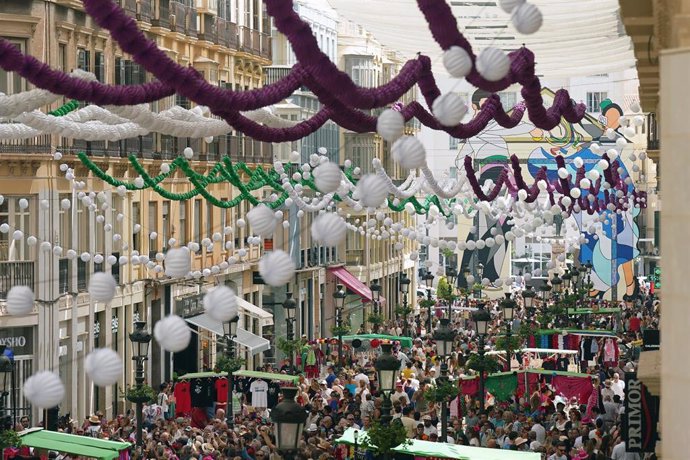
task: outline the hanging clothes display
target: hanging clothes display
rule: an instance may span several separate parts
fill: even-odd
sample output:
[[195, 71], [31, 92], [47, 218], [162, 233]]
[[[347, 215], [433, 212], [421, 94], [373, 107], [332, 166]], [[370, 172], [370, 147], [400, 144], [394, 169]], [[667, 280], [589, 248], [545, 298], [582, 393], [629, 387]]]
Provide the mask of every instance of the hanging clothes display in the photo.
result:
[[618, 344], [616, 339], [612, 338], [606, 338], [604, 342], [603, 351], [603, 361], [606, 366], [611, 367], [617, 365], [619, 358], [619, 349]]
[[190, 382], [185, 380], [175, 383], [173, 392], [176, 400], [175, 415], [178, 416], [189, 416], [191, 413], [191, 405]]
[[586, 404], [593, 390], [592, 384], [590, 379], [580, 377], [556, 375], [551, 378], [551, 384], [556, 392], [569, 400], [573, 397], [577, 397], [580, 404]]
[[258, 379], [251, 383], [249, 390], [252, 396], [251, 405], [256, 408], [260, 408], [264, 409], [268, 407], [268, 383], [262, 379]]
[[463, 380], [461, 382], [462, 394], [472, 396], [476, 395], [479, 391], [479, 378]]

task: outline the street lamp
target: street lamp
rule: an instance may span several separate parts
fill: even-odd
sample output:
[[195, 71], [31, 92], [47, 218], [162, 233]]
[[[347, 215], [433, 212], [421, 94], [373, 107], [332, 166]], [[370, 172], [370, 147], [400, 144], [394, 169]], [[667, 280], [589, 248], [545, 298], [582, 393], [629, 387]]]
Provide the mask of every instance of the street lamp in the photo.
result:
[[[380, 296], [382, 287], [377, 280], [373, 280], [372, 284], [371, 284], [370, 288], [372, 295], [372, 300], [374, 308], [374, 313], [377, 317], [380, 313]], [[375, 331], [373, 332], [378, 332], [378, 324], [374, 324]]]
[[223, 326], [226, 343], [226, 355], [230, 363], [234, 364], [227, 369], [228, 386], [227, 395], [226, 421], [228, 426], [231, 427], [234, 425], [233, 402], [234, 380], [234, 372], [240, 369], [234, 367], [237, 365], [231, 361], [235, 358], [236, 352], [234, 339], [236, 338], [239, 319], [239, 314], [222, 324]]
[[457, 287], [456, 285], [457, 277], [457, 270], [453, 267], [448, 267], [446, 270], [446, 277], [448, 281], [452, 288], [452, 291], [454, 294]]
[[544, 282], [539, 288], [540, 291], [542, 295], [542, 301], [545, 309], [546, 305], [548, 294], [552, 289], [552, 286], [546, 282]]
[[302, 437], [303, 429], [307, 419], [307, 414], [302, 406], [298, 404], [295, 400], [297, 393], [297, 388], [291, 387], [286, 387], [282, 389], [284, 399], [270, 411], [270, 418], [274, 426], [274, 432], [276, 448], [286, 460], [291, 460], [296, 457], [296, 453], [299, 447], [299, 443]]
[[399, 281], [399, 290], [402, 295], [403, 305], [403, 309], [405, 313], [403, 319], [403, 335], [407, 335], [408, 320], [408, 316], [407, 312], [408, 308], [408, 297], [409, 289], [411, 281], [404, 272], [402, 274]]
[[463, 270], [463, 276], [465, 280], [466, 286], [464, 304], [465, 307], [469, 307], [469, 299], [468, 301], [469, 293], [471, 288], [470, 284], [467, 280], [471, 273], [469, 268], [465, 267]]
[[[293, 296], [293, 292], [286, 292], [286, 299], [283, 303], [286, 321], [286, 338], [290, 343], [294, 338], [294, 323], [296, 316], [297, 303]], [[289, 358], [290, 368], [292, 372], [293, 366], [293, 354], [291, 350]]]
[[[129, 334], [130, 341], [132, 342], [133, 352], [132, 360], [136, 361], [135, 383], [137, 388], [141, 388], [145, 382], [144, 369], [144, 363], [148, 358], [148, 351], [151, 340], [151, 336], [145, 329], [146, 323], [143, 321], [136, 321], [134, 324], [135, 330]], [[137, 421], [136, 432], [136, 444], [137, 448], [143, 448], [142, 421], [143, 400], [140, 396], [136, 401], [136, 417]]]
[[[491, 315], [484, 307], [483, 302], [474, 313], [473, 318], [475, 325], [476, 332], [478, 336], [478, 351], [480, 358], [483, 358], [485, 353], [485, 346], [484, 341], [488, 331], [489, 324], [491, 320]], [[480, 411], [484, 412], [485, 406], [484, 371], [483, 373], [483, 369], [480, 373], [480, 385], [479, 389], [480, 397]]]
[[557, 301], [563, 289], [563, 281], [557, 273], [556, 272], [551, 280], [551, 283], [553, 290], [554, 297]]
[[528, 285], [522, 293], [523, 302], [526, 310], [531, 316], [534, 312], [534, 301], [537, 294], [533, 289], [534, 286]]
[[346, 295], [347, 295], [342, 285], [337, 285], [336, 291], [333, 295], [334, 300], [334, 304], [336, 312], [336, 323], [338, 330], [338, 373], [342, 370], [343, 363], [343, 359], [342, 352], [343, 354], [342, 333], [343, 323], [342, 316]]
[[381, 411], [382, 412], [381, 421], [384, 426], [389, 425], [392, 420], [391, 412], [392, 406], [390, 395], [394, 391], [397, 379], [397, 374], [400, 368], [400, 361], [391, 353], [392, 349], [392, 344], [388, 343], [381, 345], [382, 353], [375, 361], [375, 368], [377, 372], [380, 389], [384, 395], [384, 399]]
[[481, 300], [482, 296], [482, 289], [483, 285], [482, 281], [483, 279], [484, 265], [481, 263], [479, 263], [476, 268], [477, 277], [478, 279], [477, 281], [480, 287], [479, 288], [479, 297]]
[[567, 269], [561, 278], [563, 282], [563, 287], [566, 294], [568, 294], [570, 289], [572, 277], [573, 276], [568, 269]]
[[[443, 317], [440, 321], [440, 326], [436, 331], [433, 338], [436, 343], [437, 354], [441, 359], [440, 377], [436, 380], [439, 384], [443, 384], [449, 382], [448, 373], [447, 357], [451, 354], [454, 342], [455, 336], [454, 332], [449, 328], [450, 319]], [[447, 442], [447, 402], [444, 398], [441, 402], [441, 434], [442, 442]]]
[[429, 302], [428, 327], [427, 334], [430, 335], [433, 327], [432, 323], [433, 309], [432, 294], [431, 289], [433, 285], [434, 275], [428, 270], [425, 275], [424, 274], [422, 278], [426, 285], [427, 289], [427, 299]]
[[[501, 300], [501, 305], [503, 312], [504, 320], [506, 324], [507, 343], [510, 345], [510, 343], [512, 332], [512, 323], [514, 319], [515, 311], [517, 307], [517, 303], [511, 298], [511, 293], [505, 293], [505, 299]], [[507, 353], [507, 358], [508, 372], [510, 369], [512, 354], [510, 349], [508, 346]]]

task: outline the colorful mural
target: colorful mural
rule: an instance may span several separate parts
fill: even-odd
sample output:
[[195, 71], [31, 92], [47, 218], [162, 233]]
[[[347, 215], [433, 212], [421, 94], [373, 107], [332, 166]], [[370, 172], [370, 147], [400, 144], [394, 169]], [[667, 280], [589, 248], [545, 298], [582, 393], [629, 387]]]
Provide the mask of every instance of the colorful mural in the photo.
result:
[[[563, 121], [558, 127], [548, 133], [538, 129], [526, 118], [514, 128], [506, 129], [492, 123], [479, 135], [467, 141], [461, 146], [457, 162], [459, 167], [468, 154], [473, 158], [475, 167], [481, 171], [480, 183], [495, 179], [508, 162], [509, 155], [517, 155], [533, 179], [540, 167], [547, 167], [549, 181], [556, 181], [558, 168], [554, 159], [559, 155], [564, 157], [569, 171], [575, 175], [574, 159], [578, 157], [583, 160], [587, 171], [595, 167], [602, 158], [600, 153], [593, 152], [591, 148], [593, 141], [601, 145], [601, 153], [615, 146], [617, 138], [623, 137], [620, 121], [623, 111], [618, 105], [607, 99], [601, 103], [601, 114], [598, 118], [588, 116], [576, 125]], [[597, 229], [596, 235], [586, 233], [588, 240], [573, 257], [593, 264], [592, 281], [594, 288], [592, 295], [605, 296], [616, 282], [619, 298], [632, 295], [636, 288], [636, 281], [633, 275], [633, 263], [638, 254], [637, 245], [639, 232], [635, 222], [639, 209], [619, 214], [607, 213], [603, 216], [599, 214], [573, 213], [562, 225], [564, 237], [577, 235]], [[480, 262], [484, 265], [484, 277], [492, 280], [510, 275], [521, 275], [532, 270], [534, 258], [525, 258], [522, 266], [514, 264], [511, 271], [510, 243], [471, 252], [464, 251], [461, 267], [473, 267]], [[474, 223], [468, 234], [459, 236], [467, 241], [503, 234], [513, 227], [505, 220], [499, 221], [480, 212], [474, 219]], [[631, 162], [628, 157], [635, 151], [631, 139], [627, 139], [628, 143], [622, 150], [617, 147], [621, 154], [623, 173], [627, 175]], [[472, 97], [472, 108], [475, 112], [480, 108], [488, 94], [477, 90]], [[546, 88], [542, 94], [547, 104], [554, 94]], [[553, 235], [536, 236], [536, 241], [545, 242]], [[627, 185], [632, 192], [633, 183]], [[525, 244], [521, 241], [513, 244]]]

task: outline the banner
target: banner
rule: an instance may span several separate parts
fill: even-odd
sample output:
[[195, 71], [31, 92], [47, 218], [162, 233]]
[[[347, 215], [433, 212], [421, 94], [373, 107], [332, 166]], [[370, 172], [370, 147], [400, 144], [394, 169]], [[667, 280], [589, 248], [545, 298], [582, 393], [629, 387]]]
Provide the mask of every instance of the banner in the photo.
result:
[[659, 419], [659, 398], [651, 395], [641, 381], [637, 379], [636, 373], [625, 373], [625, 411], [622, 430], [622, 436], [626, 441], [626, 451], [630, 453], [654, 452], [658, 436], [657, 428]]

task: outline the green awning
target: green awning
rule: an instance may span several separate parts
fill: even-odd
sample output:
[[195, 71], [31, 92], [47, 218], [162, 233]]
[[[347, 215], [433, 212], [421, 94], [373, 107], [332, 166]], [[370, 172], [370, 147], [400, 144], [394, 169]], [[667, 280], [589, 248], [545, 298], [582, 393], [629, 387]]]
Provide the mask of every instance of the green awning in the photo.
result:
[[569, 315], [592, 314], [609, 314], [618, 313], [622, 310], [619, 308], [602, 308], [595, 310], [589, 308], [587, 309], [581, 309], [569, 310], [568, 313]]
[[[285, 374], [260, 372], [256, 371], [242, 370], [238, 370], [232, 375], [244, 377], [259, 378], [267, 380], [273, 380], [293, 382], [293, 383], [298, 381], [299, 377]], [[200, 372], [196, 373], [189, 373], [178, 377], [178, 381], [183, 379], [187, 380], [195, 378], [203, 378], [224, 377], [228, 376], [226, 372], [221, 372], [217, 373], [213, 372]]]
[[343, 336], [343, 341], [351, 341], [356, 338], [361, 340], [366, 339], [370, 340], [373, 339], [385, 340], [394, 341], [399, 341], [403, 348], [411, 348], [413, 343], [412, 339], [409, 337], [393, 336], [389, 335], [375, 334], [360, 334], [358, 335], [353, 335]]
[[[341, 437], [335, 440], [335, 443], [338, 444], [355, 445], [355, 432], [357, 435], [357, 444], [360, 446], [369, 439], [366, 431], [358, 430], [354, 428], [348, 428]], [[375, 447], [374, 445], [370, 447]]]
[[468, 460], [541, 460], [541, 454], [529, 452], [521, 452], [502, 449], [491, 449], [425, 441], [417, 440], [412, 440], [410, 444], [398, 446], [392, 449], [393, 451], [418, 457], [427, 457], [457, 459]]
[[120, 452], [130, 448], [131, 444], [124, 442], [109, 441], [90, 437], [73, 435], [64, 433], [42, 430], [44, 429], [33, 429], [18, 433], [21, 439], [23, 445], [39, 449], [49, 450], [86, 457], [108, 460], [113, 459], [118, 459]]
[[617, 337], [617, 333], [607, 330], [589, 330], [569, 329], [552, 329], [538, 330], [537, 334], [542, 335], [557, 334], [561, 334], [566, 331], [569, 334], [586, 336], [603, 337]]

